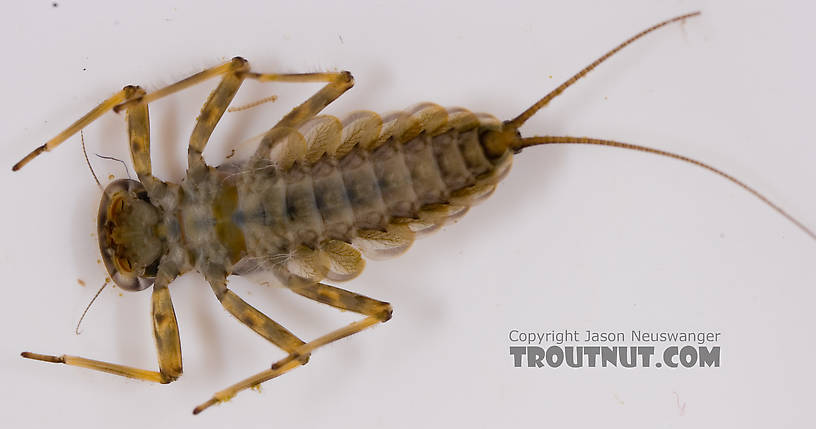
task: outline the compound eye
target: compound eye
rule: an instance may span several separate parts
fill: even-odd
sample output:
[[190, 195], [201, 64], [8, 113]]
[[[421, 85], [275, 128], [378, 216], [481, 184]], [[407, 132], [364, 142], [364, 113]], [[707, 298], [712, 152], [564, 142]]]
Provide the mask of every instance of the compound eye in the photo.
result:
[[124, 208], [125, 204], [124, 200], [121, 196], [117, 195], [113, 197], [113, 198], [108, 208], [108, 219], [113, 220], [117, 218]]
[[116, 266], [117, 270], [123, 273], [133, 273], [133, 267], [128, 259], [117, 255], [115, 255], [113, 259]]

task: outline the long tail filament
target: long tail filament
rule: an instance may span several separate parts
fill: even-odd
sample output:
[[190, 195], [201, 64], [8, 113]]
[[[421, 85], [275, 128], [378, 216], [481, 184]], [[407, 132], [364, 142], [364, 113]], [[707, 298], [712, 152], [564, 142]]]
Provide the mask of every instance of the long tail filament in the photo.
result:
[[674, 153], [658, 149], [632, 144], [608, 140], [584, 137], [558, 136], [536, 136], [538, 137], [522, 138], [519, 144], [511, 148], [517, 151], [530, 146], [552, 144], [579, 144], [612, 147], [632, 150], [654, 154], [675, 159], [701, 167], [722, 177], [737, 185], [755, 196], [791, 222], [816, 241], [816, 234], [802, 223], [770, 200], [758, 191], [732, 176], [720, 170], [698, 160]]
[[700, 15], [702, 12], [697, 11], [687, 14], [675, 17], [652, 26], [633, 36], [606, 53], [567, 80], [558, 87], [546, 95], [533, 105], [515, 118], [506, 123], [517, 129], [539, 110], [545, 106], [553, 99], [559, 95], [566, 89], [606, 60], [631, 43], [656, 30], [671, 23], [684, 20], [688, 18]]

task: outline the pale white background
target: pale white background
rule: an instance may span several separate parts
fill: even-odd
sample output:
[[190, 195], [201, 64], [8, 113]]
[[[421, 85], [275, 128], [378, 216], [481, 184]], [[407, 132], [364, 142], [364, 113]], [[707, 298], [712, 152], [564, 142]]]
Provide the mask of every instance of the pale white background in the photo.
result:
[[[816, 227], [814, 116], [813, 6], [803, 2], [684, 1], [378, 2], [84, 2], [60, 0], [6, 4], [0, 22], [3, 58], [0, 142], [2, 210], [0, 260], [3, 288], [0, 414], [5, 427], [221, 427], [240, 423], [243, 427], [506, 427], [512, 424], [650, 427], [800, 427], [811, 418], [816, 347], [812, 339], [816, 243], [746, 192], [698, 168], [642, 154], [588, 147], [542, 147], [524, 151], [494, 196], [458, 223], [418, 243], [402, 258], [372, 264], [347, 287], [394, 303], [396, 316], [387, 324], [316, 352], [308, 366], [193, 418], [190, 410], [217, 390], [266, 367], [283, 354], [226, 314], [198, 274], [187, 275], [171, 285], [185, 353], [184, 377], [168, 387], [78, 369], [23, 360], [18, 352], [70, 353], [147, 368], [156, 368], [149, 319], [149, 294], [105, 290], [85, 320], [82, 336], [72, 333], [78, 317], [106, 274], [97, 261], [95, 218], [99, 193], [84, 162], [77, 137], [12, 175], [10, 165], [126, 83], [154, 89], [236, 55], [246, 56], [257, 70], [293, 72], [351, 69], [358, 85], [326, 111], [341, 116], [355, 109], [397, 110], [425, 100], [511, 117], [602, 53], [639, 30], [666, 18], [701, 8], [704, 16], [662, 30], [630, 47], [567, 92], [523, 127], [525, 134], [569, 134], [611, 138], [680, 152], [717, 165], [761, 190], [811, 227]], [[720, 369], [514, 369], [508, 351], [507, 332], [511, 329], [713, 330], [722, 332], [723, 364]], [[188, 132], [213, 82], [151, 106], [155, 173], [171, 181], [182, 178]], [[205, 155], [212, 164], [220, 163], [233, 145], [263, 131], [317, 87], [247, 84], [238, 95], [237, 105], [277, 93], [279, 102], [229, 116], [218, 128]], [[237, 279], [230, 283], [235, 291], [306, 339], [355, 319], [292, 295]], [[124, 118], [110, 113], [86, 130], [88, 151], [127, 159]], [[104, 183], [110, 174], [125, 176], [120, 164], [91, 157]]]

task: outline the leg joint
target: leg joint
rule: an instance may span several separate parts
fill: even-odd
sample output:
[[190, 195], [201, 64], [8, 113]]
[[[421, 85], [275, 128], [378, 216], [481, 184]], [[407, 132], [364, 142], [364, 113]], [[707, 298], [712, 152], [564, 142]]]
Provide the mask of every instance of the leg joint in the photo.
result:
[[392, 306], [388, 303], [383, 303], [382, 309], [377, 313], [373, 315], [378, 318], [382, 323], [386, 322], [391, 319], [393, 314], [393, 310]]
[[349, 84], [352, 85], [354, 84], [354, 79], [352, 75], [349, 71], [342, 71], [339, 75], [339, 79], [337, 79], [341, 82], [344, 82]]
[[180, 373], [176, 374], [169, 374], [165, 372], [161, 371], [163, 372], [160, 372], [161, 376], [160, 384], [168, 384], [173, 382], [177, 380], [181, 375]]

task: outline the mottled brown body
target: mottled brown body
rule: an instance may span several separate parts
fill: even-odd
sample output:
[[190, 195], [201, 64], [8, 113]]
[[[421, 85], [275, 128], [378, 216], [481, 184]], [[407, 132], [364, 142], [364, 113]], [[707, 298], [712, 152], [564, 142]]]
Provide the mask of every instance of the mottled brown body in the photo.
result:
[[[465, 211], [470, 205], [491, 191], [502, 173], [507, 172], [511, 158], [509, 151], [498, 157], [486, 156], [479, 136], [502, 125], [499, 121], [460, 110], [449, 113], [435, 105], [423, 105], [415, 115], [401, 114], [392, 116], [392, 128], [404, 131], [394, 134], [371, 133], [369, 140], [349, 143], [334, 128], [320, 126], [338, 121], [332, 117], [318, 117], [301, 127], [308, 139], [295, 130], [282, 144], [295, 145], [305, 143], [305, 149], [318, 159], [312, 163], [303, 157], [288, 165], [285, 160], [269, 161], [266, 165], [250, 167], [246, 164], [220, 166], [202, 178], [213, 185], [203, 186], [189, 176], [182, 184], [183, 196], [176, 217], [182, 219], [183, 245], [199, 271], [206, 272], [215, 264], [222, 264], [224, 272], [242, 274], [270, 271], [283, 283], [320, 281], [326, 276], [333, 280], [347, 280], [360, 273], [362, 263], [351, 266], [348, 262], [359, 259], [356, 248], [374, 258], [398, 254], [409, 246], [415, 233], [430, 229]], [[345, 152], [339, 157], [324, 152], [318, 158], [312, 149], [321, 142], [334, 139]], [[363, 121], [379, 129], [381, 121], [376, 114], [352, 114], [348, 127], [360, 126], [355, 121]], [[435, 130], [427, 130], [419, 118], [430, 111]]]
[[[209, 278], [237, 274], [271, 273], [285, 285], [315, 283], [326, 277], [336, 281], [349, 280], [358, 274], [364, 266], [358, 249], [373, 258], [395, 255], [407, 249], [416, 233], [430, 230], [464, 213], [471, 204], [488, 195], [509, 168], [512, 156], [509, 150], [495, 158], [485, 153], [480, 137], [503, 126], [496, 118], [476, 115], [461, 109], [448, 112], [436, 105], [424, 104], [413, 114], [394, 114], [386, 123], [391, 133], [370, 133], [366, 141], [351, 141], [354, 132], [343, 139], [339, 128], [324, 126], [340, 122], [333, 117], [321, 116], [304, 124], [300, 131], [292, 131], [280, 145], [281, 159], [268, 159], [260, 165], [248, 162], [205, 169], [189, 175], [178, 185], [168, 184], [163, 201], [155, 206], [164, 219], [161, 237], [165, 242], [162, 263], [172, 263], [180, 273], [194, 268]], [[383, 121], [370, 111], [352, 115], [347, 127], [372, 126], [379, 130]], [[325, 148], [345, 151], [339, 156], [314, 150], [321, 142], [335, 141]], [[293, 152], [303, 155], [290, 159], [285, 155]], [[435, 126], [433, 130], [425, 129], [427, 122]], [[316, 161], [305, 159], [308, 152]]]

